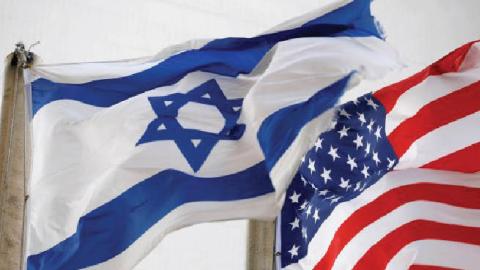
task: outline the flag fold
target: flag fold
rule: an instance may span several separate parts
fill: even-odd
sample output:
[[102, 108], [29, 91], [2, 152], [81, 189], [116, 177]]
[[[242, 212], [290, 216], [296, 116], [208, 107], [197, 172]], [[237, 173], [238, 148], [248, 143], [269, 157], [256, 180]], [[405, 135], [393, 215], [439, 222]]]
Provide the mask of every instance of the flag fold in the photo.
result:
[[274, 219], [281, 207], [284, 193], [298, 166], [297, 161], [313, 142], [311, 134], [329, 128], [323, 123], [333, 116], [332, 109], [344, 92], [363, 79], [378, 78], [399, 66], [395, 52], [383, 40], [369, 9], [370, 1], [339, 1], [288, 23], [265, 34], [250, 38], [227, 38], [208, 41], [196, 41], [170, 48], [154, 57], [114, 62], [43, 65], [34, 66], [27, 75], [32, 107], [33, 161], [27, 223], [27, 270], [80, 269], [131, 269], [156, 246], [163, 237], [172, 230], [200, 222], [244, 218]]

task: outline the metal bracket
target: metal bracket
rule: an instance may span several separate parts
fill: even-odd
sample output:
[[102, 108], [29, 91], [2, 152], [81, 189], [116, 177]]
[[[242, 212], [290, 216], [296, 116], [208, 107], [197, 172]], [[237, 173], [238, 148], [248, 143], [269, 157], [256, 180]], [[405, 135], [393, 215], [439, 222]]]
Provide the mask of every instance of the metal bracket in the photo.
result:
[[18, 42], [15, 46], [14, 56], [12, 60], [12, 65], [17, 65], [22, 68], [30, 68], [33, 63], [34, 58], [34, 54], [31, 51], [32, 48], [40, 43], [39, 41], [38, 41], [33, 44], [29, 46], [28, 50], [25, 49], [25, 45], [21, 42]]

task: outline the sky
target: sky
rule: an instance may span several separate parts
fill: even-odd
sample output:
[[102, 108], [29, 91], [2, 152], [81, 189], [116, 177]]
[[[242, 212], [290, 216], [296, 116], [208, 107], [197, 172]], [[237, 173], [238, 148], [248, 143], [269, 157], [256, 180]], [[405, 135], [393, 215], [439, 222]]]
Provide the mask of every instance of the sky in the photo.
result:
[[[237, 1], [215, 0], [106, 0], [102, 1], [88, 0], [45, 0], [41, 1], [27, 0], [0, 0], [0, 55], [4, 57], [13, 50], [15, 42], [22, 41], [27, 45], [40, 41], [39, 45], [32, 49], [44, 63], [58, 63], [114, 60], [140, 57], [155, 54], [165, 47], [192, 39], [213, 38], [232, 36], [254, 36], [290, 18], [300, 15], [324, 4], [325, 0], [310, 1], [306, 0], [249, 0]], [[480, 38], [480, 0], [376, 0], [373, 4], [373, 12], [382, 24], [388, 40], [397, 50], [407, 66], [403, 71], [391, 74], [383, 80], [361, 84], [351, 95], [359, 95], [366, 91], [373, 91], [384, 85], [394, 82], [429, 64], [462, 44]], [[231, 221], [197, 225], [172, 233], [134, 270], [177, 270], [181, 269], [212, 270], [220, 269], [241, 270], [246, 268], [246, 245], [247, 221]]]

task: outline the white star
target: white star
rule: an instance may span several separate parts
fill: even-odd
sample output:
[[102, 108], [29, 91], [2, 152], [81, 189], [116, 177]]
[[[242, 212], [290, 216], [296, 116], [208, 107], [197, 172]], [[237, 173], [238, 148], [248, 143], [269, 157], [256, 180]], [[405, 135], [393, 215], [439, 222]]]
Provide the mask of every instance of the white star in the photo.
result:
[[340, 158], [340, 157], [337, 153], [338, 148], [334, 148], [331, 146], [330, 145], [330, 149], [328, 153], [332, 158], [334, 162], [336, 158]]
[[378, 166], [378, 163], [382, 162], [380, 161], [378, 156], [378, 152], [373, 151], [373, 156], [372, 158], [376, 165]]
[[315, 151], [317, 152], [319, 148], [322, 149], [322, 145], [323, 139], [319, 138], [318, 138], [315, 143], [314, 145], [315, 147]]
[[293, 191], [293, 194], [289, 197], [292, 203], [298, 203], [299, 201], [299, 197], [300, 199], [301, 194], [297, 194], [296, 191]]
[[313, 218], [315, 223], [320, 219], [319, 214], [318, 208], [317, 210], [316, 208], [312, 217]]
[[325, 196], [328, 192], [329, 191], [325, 189], [319, 192], [317, 193], [321, 196]]
[[353, 171], [353, 169], [358, 167], [356, 161], [355, 163], [355, 158], [353, 158], [348, 155], [347, 158], [348, 159], [347, 164], [350, 165], [351, 171]]
[[330, 204], [337, 203], [341, 198], [341, 196], [336, 196], [329, 201], [331, 201]]
[[306, 214], [307, 219], [310, 215], [312, 210], [312, 206], [310, 204], [307, 208], [306, 213], [305, 211]]
[[367, 100], [367, 105], [372, 107], [374, 110], [378, 110], [376, 109], [380, 106], [374, 102], [371, 98], [365, 98], [366, 102]]
[[362, 191], [366, 188], [367, 184], [367, 182], [364, 182], [361, 189], [359, 190]]
[[326, 170], [324, 166], [322, 174], [320, 175], [323, 179], [325, 184], [329, 181], [327, 180], [331, 180], [330, 174], [331, 172], [331, 170]]
[[396, 160], [390, 160], [387, 156], [387, 160], [389, 164], [388, 165], [388, 169], [389, 169], [393, 168], [395, 161]]
[[313, 184], [315, 183], [310, 183], [310, 185], [312, 188], [313, 189], [316, 191], [319, 189]]
[[289, 251], [287, 251], [291, 254], [291, 258], [296, 257], [294, 256], [298, 256], [298, 252], [299, 246], [296, 246], [295, 243]]
[[355, 186], [354, 191], [356, 191], [360, 189], [360, 187], [361, 183], [359, 182], [357, 182]]
[[330, 122], [330, 126], [333, 130], [335, 128], [337, 124], [337, 120], [332, 120], [331, 124]]
[[306, 186], [308, 182], [307, 181], [303, 176], [301, 176], [301, 180], [304, 186]]
[[357, 136], [355, 140], [353, 140], [353, 142], [356, 146], [356, 150], [357, 149], [362, 146], [363, 146], [363, 141], [362, 143], [363, 137], [364, 136], [359, 136], [357, 133]]
[[365, 150], [365, 158], [370, 152], [370, 147], [371, 147], [370, 143], [367, 142]]
[[357, 111], [358, 119], [361, 123], [361, 127], [362, 126], [366, 123], [366, 121], [365, 117], [363, 113], [358, 113]]
[[291, 229], [292, 231], [296, 228], [299, 228], [299, 224], [300, 220], [297, 218], [295, 218], [295, 220], [293, 222], [289, 223], [292, 227]]
[[308, 168], [310, 171], [312, 175], [314, 171], [315, 173], [315, 161], [310, 159], [309, 157], [309, 163]]
[[358, 97], [356, 100], [355, 98], [352, 102], [356, 105], [358, 105], [360, 101], [359, 101]]
[[336, 132], [339, 133], [340, 137], [341, 140], [343, 137], [347, 137], [348, 135], [347, 131], [351, 128], [346, 128], [346, 126], [342, 126], [344, 127], [340, 130]]
[[361, 172], [363, 174], [364, 178], [368, 178], [369, 174], [368, 171], [369, 167], [365, 165], [364, 166]]
[[304, 201], [300, 207], [299, 211], [300, 210], [303, 210], [307, 207], [308, 203], [307, 201]]
[[302, 227], [302, 236], [306, 241], [308, 236], [307, 233], [307, 228], [306, 227]]
[[381, 130], [381, 128], [382, 127], [378, 126], [374, 134], [378, 142], [379, 137], [380, 139], [381, 137], [381, 132], [380, 134]]
[[332, 195], [330, 196], [325, 198], [326, 200], [330, 200], [336, 197], [336, 195]]
[[342, 109], [339, 110], [339, 115], [346, 117], [348, 119], [350, 119], [351, 115], [352, 114], [349, 114], [346, 110], [342, 108]]
[[373, 129], [373, 124], [374, 126], [375, 121], [371, 120], [367, 126], [367, 128], [369, 131], [371, 133]]
[[340, 180], [341, 182], [339, 186], [340, 187], [344, 189], [346, 189], [347, 192], [348, 190], [351, 186], [349, 183], [349, 179], [344, 179], [342, 176]]

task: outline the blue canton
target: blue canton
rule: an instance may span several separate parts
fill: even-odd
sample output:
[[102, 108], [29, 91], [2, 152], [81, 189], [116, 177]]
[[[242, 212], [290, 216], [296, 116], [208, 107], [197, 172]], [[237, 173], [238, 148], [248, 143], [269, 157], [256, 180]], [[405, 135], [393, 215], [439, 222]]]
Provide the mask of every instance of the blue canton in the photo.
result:
[[383, 107], [370, 93], [338, 108], [336, 120], [332, 124], [332, 129], [320, 135], [312, 148], [305, 155], [302, 159], [302, 163], [287, 191], [287, 195], [281, 214], [281, 265], [285, 266], [296, 262], [307, 254], [309, 243], [321, 225], [337, 205], [350, 200], [356, 197], [394, 167], [398, 160], [386, 137], [384, 130], [386, 113]]
[[[153, 109], [157, 116], [148, 126], [145, 132], [136, 145], [161, 140], [173, 140], [195, 173], [199, 170], [213, 148], [220, 140], [239, 140], [245, 131], [245, 124], [237, 124], [243, 99], [227, 99], [216, 81], [212, 79], [184, 94], [179, 93], [158, 97], [149, 97], [148, 99]], [[177, 120], [179, 109], [191, 102], [211, 106], [216, 108], [224, 119], [224, 125], [220, 132], [216, 133], [185, 127]], [[199, 111], [191, 117], [202, 118], [202, 111]]]

